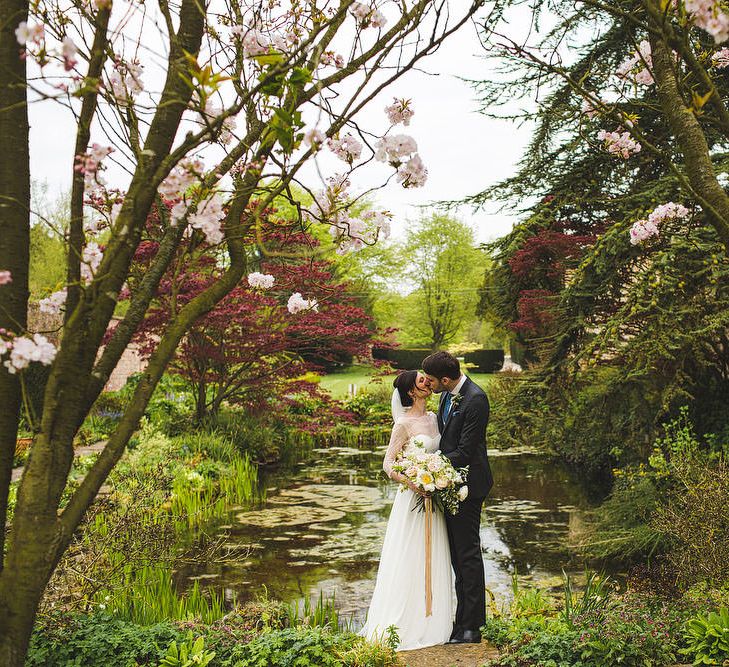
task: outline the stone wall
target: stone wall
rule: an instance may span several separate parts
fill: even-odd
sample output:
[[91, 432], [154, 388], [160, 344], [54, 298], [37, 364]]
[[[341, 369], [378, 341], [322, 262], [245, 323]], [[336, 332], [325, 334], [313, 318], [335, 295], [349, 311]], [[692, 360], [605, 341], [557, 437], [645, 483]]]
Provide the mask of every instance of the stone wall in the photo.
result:
[[[105, 387], [105, 391], [115, 391], [123, 387], [129, 377], [133, 374], [143, 371], [146, 364], [139, 354], [135, 345], [131, 345], [126, 349]], [[34, 333], [41, 333], [56, 345], [59, 343], [63, 319], [62, 315], [50, 315], [39, 311], [38, 303], [30, 303], [28, 310], [28, 329]]]

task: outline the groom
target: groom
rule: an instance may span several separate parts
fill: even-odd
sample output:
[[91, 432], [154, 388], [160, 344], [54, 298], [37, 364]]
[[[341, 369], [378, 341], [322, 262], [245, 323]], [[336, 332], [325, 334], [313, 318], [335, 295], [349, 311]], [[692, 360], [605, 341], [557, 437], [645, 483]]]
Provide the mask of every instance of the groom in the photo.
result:
[[493, 484], [493, 480], [486, 449], [485, 434], [489, 416], [489, 401], [483, 390], [460, 371], [460, 364], [454, 356], [444, 351], [439, 351], [425, 358], [422, 365], [431, 389], [441, 395], [438, 412], [438, 424], [441, 435], [440, 449], [456, 468], [469, 466], [467, 481], [469, 493], [456, 515], [446, 514], [446, 519], [457, 599], [457, 608], [454, 626], [449, 643], [479, 643], [481, 639], [480, 628], [485, 622], [485, 581], [479, 534], [481, 507]]

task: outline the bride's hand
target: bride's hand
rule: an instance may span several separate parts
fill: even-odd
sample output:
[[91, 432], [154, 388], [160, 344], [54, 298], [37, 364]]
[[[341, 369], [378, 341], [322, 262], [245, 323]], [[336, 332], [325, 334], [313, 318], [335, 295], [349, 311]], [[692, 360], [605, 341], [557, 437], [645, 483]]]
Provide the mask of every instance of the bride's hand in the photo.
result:
[[408, 481], [409, 482], [406, 482], [407, 485], [415, 494], [420, 495], [424, 497], [428, 495], [427, 492], [424, 491], [418, 487], [413, 483]]
[[404, 475], [397, 473], [392, 475], [391, 479], [406, 486], [415, 493], [419, 495], [427, 495]]

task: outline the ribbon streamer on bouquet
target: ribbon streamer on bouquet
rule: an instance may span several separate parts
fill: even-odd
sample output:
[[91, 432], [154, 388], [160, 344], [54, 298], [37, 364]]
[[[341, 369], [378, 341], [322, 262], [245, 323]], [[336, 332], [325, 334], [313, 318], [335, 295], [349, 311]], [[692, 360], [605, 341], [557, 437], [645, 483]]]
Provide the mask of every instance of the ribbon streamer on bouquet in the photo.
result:
[[432, 555], [431, 551], [432, 537], [432, 523], [433, 509], [431, 496], [424, 497], [425, 515], [425, 595], [426, 617], [432, 616]]

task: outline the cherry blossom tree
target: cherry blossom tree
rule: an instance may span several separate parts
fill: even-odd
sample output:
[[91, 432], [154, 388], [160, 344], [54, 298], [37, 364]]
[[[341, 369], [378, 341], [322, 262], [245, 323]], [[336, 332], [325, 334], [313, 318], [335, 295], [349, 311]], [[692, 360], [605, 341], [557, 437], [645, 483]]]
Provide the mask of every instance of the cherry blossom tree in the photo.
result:
[[[350, 214], [360, 169], [377, 169], [383, 180], [414, 188], [424, 183], [428, 172], [413, 140], [399, 138], [389, 110], [381, 127], [362, 127], [359, 112], [473, 17], [481, 2], [476, 0], [456, 16], [445, 0], [386, 1], [376, 5], [348, 0], [299, 3], [161, 1], [155, 4], [106, 0], [4, 0], [0, 5], [0, 130], [4, 143], [0, 159], [0, 202], [3, 211], [0, 238], [0, 332], [2, 363], [0, 374], [0, 614], [0, 664], [22, 666], [39, 599], [50, 576], [98, 490], [122, 454], [165, 367], [190, 328], [245, 279], [249, 269], [242, 239], [258, 228], [262, 211], [296, 185], [312, 193], [316, 205], [299, 211], [301, 225], [332, 224], [343, 251], [377, 241], [387, 220], [375, 213], [366, 219]], [[27, 326], [29, 211], [29, 102], [74, 118], [76, 131], [71, 190], [65, 294], [53, 297], [65, 315], [58, 348]], [[73, 459], [73, 438], [138, 327], [181, 245], [205, 249], [221, 268], [216, 278], [177, 312], [164, 331], [116, 431], [87, 475], [67, 499], [64, 495]], [[32, 360], [51, 366], [43, 407], [20, 485], [12, 521], [8, 524], [7, 501], [25, 367]], [[159, 204], [164, 232], [145, 275], [134, 287], [126, 312], [110, 336], [106, 335], [154, 204]], [[303, 180], [305, 164], [327, 149], [341, 159], [342, 169], [321, 188]], [[289, 311], [303, 306], [294, 298]]]

